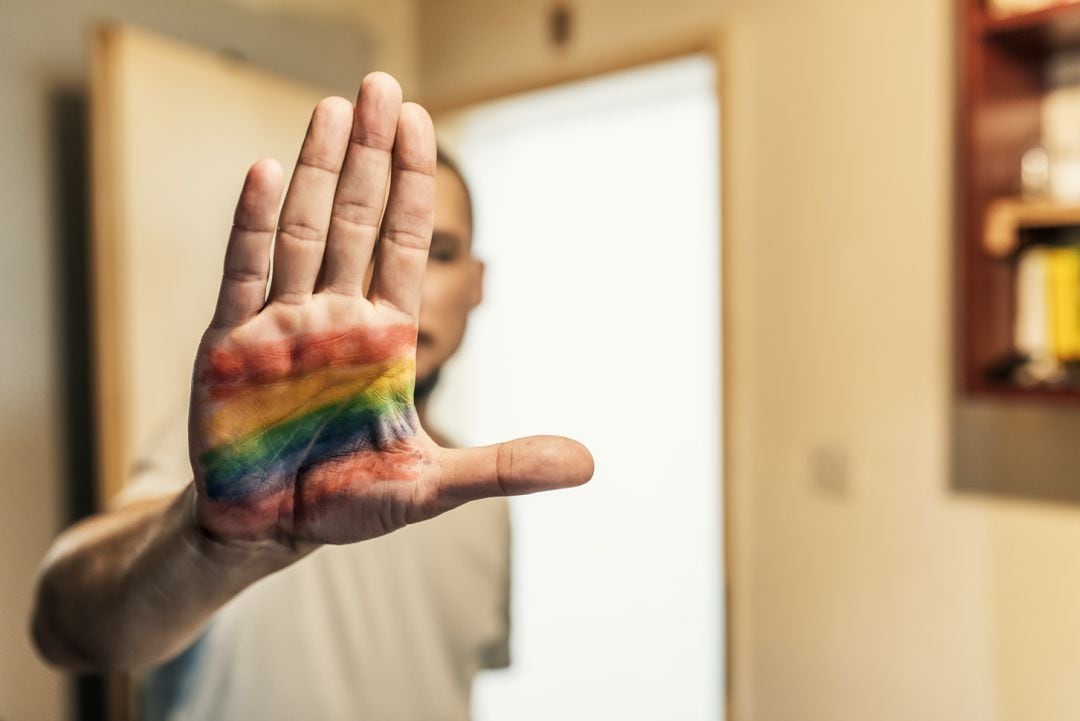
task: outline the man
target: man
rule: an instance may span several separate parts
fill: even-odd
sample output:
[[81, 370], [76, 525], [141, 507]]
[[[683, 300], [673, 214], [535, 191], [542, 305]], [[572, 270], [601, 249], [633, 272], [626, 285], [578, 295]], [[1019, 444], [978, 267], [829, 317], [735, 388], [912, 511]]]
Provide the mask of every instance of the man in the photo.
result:
[[327, 98], [316, 107], [280, 215], [276, 214], [284, 175], [276, 162], [260, 161], [249, 171], [237, 206], [216, 313], [197, 351], [186, 440], [191, 467], [166, 490], [154, 492], [168, 461], [150, 462], [120, 508], [80, 523], [60, 536], [43, 564], [33, 634], [45, 658], [73, 668], [128, 669], [166, 662], [146, 680], [145, 711], [151, 719], [467, 719], [471, 677], [481, 665], [505, 664], [506, 509], [488, 500], [430, 520], [470, 501], [578, 485], [591, 478], [592, 460], [585, 447], [562, 437], [535, 437], [460, 451], [425, 431], [426, 400], [441, 365], [459, 345], [469, 310], [480, 300], [482, 268], [471, 254], [471, 214], [462, 178], [437, 159], [432, 121], [421, 107], [401, 101], [401, 89], [391, 77], [377, 73], [364, 78], [355, 108], [342, 98]]

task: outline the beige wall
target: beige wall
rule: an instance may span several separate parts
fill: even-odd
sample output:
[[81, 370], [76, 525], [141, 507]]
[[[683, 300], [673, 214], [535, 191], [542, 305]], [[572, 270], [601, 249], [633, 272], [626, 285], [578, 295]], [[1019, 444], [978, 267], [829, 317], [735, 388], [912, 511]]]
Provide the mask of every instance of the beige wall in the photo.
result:
[[[63, 415], [66, 406], [61, 395], [60, 257], [56, 235], [60, 227], [53, 189], [56, 180], [49, 100], [61, 89], [85, 90], [86, 23], [103, 18], [129, 20], [184, 37], [198, 37], [202, 32], [250, 35], [259, 28], [239, 27], [244, 14], [222, 2], [219, 11], [201, 14], [195, 10], [213, 9], [216, 0], [204, 0], [197, 9], [164, 0], [96, 0], [92, 2], [39, 0], [0, 3], [0, 194], [4, 220], [0, 269], [0, 325], [5, 331], [4, 352], [0, 355], [0, 467], [4, 472], [0, 524], [0, 719], [15, 721], [55, 721], [66, 717], [67, 691], [61, 676], [45, 667], [32, 652], [26, 631], [36, 567], [65, 516]], [[411, 87], [416, 85], [415, 1], [406, 0], [384, 3], [373, 0], [323, 0], [315, 9], [298, 0], [238, 3], [249, 13], [280, 17], [266, 26], [271, 29], [299, 17], [297, 48], [325, 36], [317, 63], [308, 58], [279, 57], [275, 69], [352, 94], [354, 78], [377, 66], [397, 73]], [[199, 27], [225, 18], [230, 26]]]
[[417, 0], [394, 0], [387, 2], [376, 0], [225, 0], [240, 6], [264, 12], [294, 13], [311, 18], [319, 18], [329, 21], [344, 21], [358, 30], [374, 61], [371, 68], [350, 69], [350, 72], [362, 73], [371, 69], [378, 69], [391, 73], [402, 83], [406, 98], [420, 95], [418, 9]]
[[[951, 222], [953, 3], [942, 0], [663, 0], [576, 0], [577, 34], [570, 48], [556, 52], [545, 46], [543, 0], [421, 0], [421, 73], [433, 104], [445, 105], [586, 67], [657, 44], [674, 46], [712, 26], [726, 30], [729, 53], [727, 89], [730, 291], [734, 313], [729, 332], [733, 510], [736, 718], [765, 721], [1016, 720], [1075, 718], [1080, 710], [1080, 516], [1077, 508], [956, 494], [950, 475]], [[841, 478], [820, 479], [820, 459]]]

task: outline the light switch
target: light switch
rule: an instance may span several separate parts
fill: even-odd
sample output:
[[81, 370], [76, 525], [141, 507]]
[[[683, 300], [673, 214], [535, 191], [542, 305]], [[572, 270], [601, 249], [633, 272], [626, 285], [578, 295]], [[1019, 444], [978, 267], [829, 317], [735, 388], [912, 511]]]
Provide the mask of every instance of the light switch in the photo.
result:
[[848, 453], [844, 447], [836, 444], [819, 444], [811, 449], [809, 462], [811, 487], [815, 493], [823, 497], [835, 500], [841, 500], [846, 498], [850, 492], [849, 461]]

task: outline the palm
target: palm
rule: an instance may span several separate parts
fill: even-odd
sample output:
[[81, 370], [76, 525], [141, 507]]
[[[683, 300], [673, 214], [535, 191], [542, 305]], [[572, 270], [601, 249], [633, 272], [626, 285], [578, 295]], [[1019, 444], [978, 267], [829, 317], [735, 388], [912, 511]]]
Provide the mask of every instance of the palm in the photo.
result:
[[419, 427], [411, 393], [414, 383], [415, 323], [395, 309], [373, 306], [364, 299], [337, 299], [332, 309], [326, 298], [317, 298], [295, 319], [270, 310], [237, 329], [208, 333], [195, 372], [196, 414], [192, 428], [192, 449], [210, 505], [204, 523], [217, 533], [258, 537], [284, 532], [299, 540], [346, 542], [372, 537], [398, 528], [421, 513], [437, 478], [431, 472], [439, 451]]
[[[199, 493], [198, 514], [201, 525], [219, 538], [348, 543], [380, 535], [479, 497], [541, 490], [583, 483], [591, 474], [591, 459], [582, 446], [563, 438], [538, 437], [472, 450], [443, 450], [421, 429], [413, 403], [417, 316], [433, 213], [435, 146], [430, 120], [419, 106], [401, 103], [399, 86], [386, 75], [366, 78], [355, 111], [347, 101], [329, 98], [316, 108], [281, 214], [275, 219], [282, 181], [278, 165], [263, 161], [251, 169], [239, 202], [215, 319], [200, 345], [193, 382], [189, 445]], [[373, 256], [375, 269], [366, 295], [364, 277]], [[271, 252], [275, 277], [266, 294]]]

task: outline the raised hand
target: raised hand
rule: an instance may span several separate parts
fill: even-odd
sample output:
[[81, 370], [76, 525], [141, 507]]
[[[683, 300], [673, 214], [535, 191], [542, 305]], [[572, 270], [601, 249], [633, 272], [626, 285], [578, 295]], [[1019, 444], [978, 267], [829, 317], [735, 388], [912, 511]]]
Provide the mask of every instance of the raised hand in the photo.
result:
[[[283, 182], [282, 168], [275, 161], [260, 161], [250, 169], [238, 203], [215, 316], [200, 345], [193, 378], [189, 441], [198, 494], [197, 513], [201, 528], [221, 540], [273, 540], [285, 543], [349, 543], [375, 537], [482, 497], [519, 494], [583, 484], [592, 476], [592, 458], [583, 446], [566, 438], [541, 436], [465, 451], [438, 447], [420, 426], [413, 402], [418, 312], [433, 222], [436, 146], [430, 117], [418, 104], [402, 103], [399, 84], [384, 73], [365, 77], [356, 106], [341, 98], [326, 98], [316, 107], [279, 217], [277, 210]], [[365, 295], [365, 277], [374, 254], [374, 269]]]

